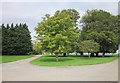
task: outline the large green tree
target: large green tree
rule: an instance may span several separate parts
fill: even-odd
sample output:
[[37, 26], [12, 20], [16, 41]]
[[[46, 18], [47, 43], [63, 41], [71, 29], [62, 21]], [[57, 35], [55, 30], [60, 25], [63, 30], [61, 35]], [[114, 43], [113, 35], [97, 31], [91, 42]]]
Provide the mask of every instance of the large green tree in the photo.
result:
[[[37, 38], [39, 40], [42, 47], [42, 50], [45, 52], [53, 53], [57, 56], [55, 57], [58, 57], [58, 54], [67, 53], [69, 53], [71, 51], [72, 47], [73, 44], [78, 37], [79, 35], [79, 33], [77, 29], [75, 29], [76, 24], [75, 23], [66, 12], [60, 11], [56, 11], [54, 15], [52, 16], [51, 17], [48, 13], [41, 23], [40, 22], [36, 28], [35, 28], [37, 35], [36, 39]], [[57, 61], [59, 60], [57, 59], [56, 59]]]
[[[80, 14], [77, 10], [73, 9], [65, 9], [60, 12], [66, 12], [66, 14], [70, 16], [70, 19], [74, 21], [73, 22], [75, 23], [74, 29], [75, 28], [79, 31], [81, 29], [78, 28], [79, 24], [78, 21], [79, 23], [80, 18]], [[75, 39], [74, 43], [73, 41], [71, 52], [77, 52], [78, 48], [77, 43], [78, 45], [80, 36], [79, 34], [79, 38]], [[64, 53], [64, 56], [66, 56], [66, 53]]]
[[2, 28], [0, 26], [0, 55], [2, 55]]
[[77, 23], [79, 21], [80, 15], [78, 11], [74, 9], [65, 9], [60, 12], [66, 12], [75, 23]]
[[40, 42], [36, 41], [33, 41], [33, 52], [36, 54], [41, 54], [39, 53], [43, 54], [42, 53]]
[[120, 46], [120, 15], [116, 16], [118, 17], [118, 42]]
[[110, 13], [103, 10], [98, 10], [94, 9], [96, 10], [88, 10], [84, 16], [83, 16], [81, 21], [83, 25], [83, 26], [81, 34], [81, 40], [87, 40], [85, 39], [93, 40], [100, 44], [100, 52], [104, 53], [102, 54], [104, 55], [105, 53], [114, 52], [117, 50], [118, 44], [118, 40], [117, 42], [118, 38], [118, 21], [117, 16], [115, 16], [111, 14]]
[[8, 56], [10, 52], [8, 48], [9, 48], [9, 43], [10, 45], [9, 40], [9, 36], [10, 32], [9, 34], [9, 28], [10, 28], [8, 24], [7, 23], [6, 28], [4, 24], [1, 25], [2, 31], [2, 54], [8, 54]]
[[[100, 44], [96, 42], [91, 40], [85, 40], [81, 42], [80, 42], [78, 46], [79, 46], [79, 50], [82, 52], [87, 53], [95, 53], [99, 52], [100, 45], [98, 45]], [[90, 58], [90, 55], [89, 56]]]
[[25, 24], [15, 24], [17, 25], [11, 24], [12, 25], [8, 24], [6, 26], [3, 24], [1, 25], [2, 31], [2, 54], [5, 55], [19, 55], [28, 54], [31, 50], [32, 52], [32, 46], [30, 33], [28, 29], [28, 26]]

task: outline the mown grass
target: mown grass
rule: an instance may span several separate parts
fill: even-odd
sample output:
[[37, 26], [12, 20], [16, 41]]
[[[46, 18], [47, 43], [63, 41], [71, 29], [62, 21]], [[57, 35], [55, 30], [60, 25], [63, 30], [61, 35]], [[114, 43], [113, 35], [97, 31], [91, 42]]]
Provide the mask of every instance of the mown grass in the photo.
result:
[[6, 56], [0, 56], [0, 63], [6, 63], [15, 61], [24, 59], [31, 58], [33, 56], [23, 55], [8, 55]]
[[2, 63], [2, 56], [0, 54], [0, 63]]
[[100, 57], [92, 57], [90, 58], [86, 57], [72, 56], [62, 57], [58, 57], [59, 61], [57, 63], [56, 61], [56, 57], [52, 56], [42, 56], [30, 62], [32, 64], [42, 66], [75, 66], [88, 65], [92, 65], [105, 63], [110, 62], [118, 58], [118, 56], [116, 55], [110, 55], [112, 56]]

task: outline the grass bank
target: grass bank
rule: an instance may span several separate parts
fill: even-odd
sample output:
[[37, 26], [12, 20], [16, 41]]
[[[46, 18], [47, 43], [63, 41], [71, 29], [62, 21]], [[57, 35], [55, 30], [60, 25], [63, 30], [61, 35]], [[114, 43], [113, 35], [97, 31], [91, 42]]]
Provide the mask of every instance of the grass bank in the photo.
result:
[[53, 56], [42, 56], [30, 62], [32, 64], [42, 66], [75, 66], [88, 65], [92, 65], [105, 63], [110, 62], [118, 58], [118, 56], [116, 55], [110, 55], [112, 56], [100, 57], [90, 57], [92, 58], [85, 57], [73, 56], [61, 57], [63, 56], [59, 57], [58, 56], [59, 61], [57, 63], [55, 57]]
[[4, 63], [11, 62], [24, 59], [31, 58], [33, 56], [23, 55], [16, 55], [18, 56], [12, 55], [7, 56], [9, 55], [5, 56], [0, 56], [0, 63]]

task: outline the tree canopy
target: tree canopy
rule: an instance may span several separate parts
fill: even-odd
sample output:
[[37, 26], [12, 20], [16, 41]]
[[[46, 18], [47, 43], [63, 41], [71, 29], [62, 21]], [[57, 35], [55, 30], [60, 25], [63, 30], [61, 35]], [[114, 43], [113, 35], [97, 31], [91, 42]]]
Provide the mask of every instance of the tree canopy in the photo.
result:
[[41, 46], [39, 42], [35, 41], [33, 43], [33, 51], [35, 54], [39, 54], [42, 53]]
[[116, 52], [116, 51], [118, 47], [118, 33], [117, 35], [118, 31], [118, 20], [117, 16], [115, 16], [111, 14], [110, 13], [103, 10], [98, 10], [94, 9], [96, 10], [88, 10], [84, 16], [82, 17], [81, 21], [83, 25], [82, 31], [81, 34], [81, 40], [85, 40], [90, 39], [88, 40], [93, 40], [100, 44], [100, 52], [107, 53], [112, 52]]
[[12, 25], [8, 24], [6, 26], [3, 24], [1, 25], [2, 31], [2, 54], [5, 55], [19, 55], [28, 54], [31, 50], [32, 52], [32, 46], [30, 33], [28, 29], [28, 26], [25, 24], [18, 24], [20, 25], [16, 24], [17, 25], [11, 24]]
[[[31, 38], [29, 30], [27, 25], [25, 24], [8, 24], [6, 25], [2, 24], [0, 30], [2, 30], [2, 52], [4, 55], [17, 54], [15, 55], [22, 54], [27, 54], [31, 52], [33, 50], [32, 49], [37, 53], [41, 53], [46, 52], [44, 53], [49, 53], [57, 55], [59, 54], [63, 54], [63, 55], [68, 53], [77, 52], [81, 53], [86, 52], [97, 53], [99, 52], [104, 54], [105, 53], [114, 53], [118, 49], [118, 45], [120, 42], [119, 31], [120, 33], [120, 28], [118, 28], [119, 24], [120, 17], [118, 14], [117, 16], [113, 15], [109, 12], [102, 10], [92, 9], [94, 10], [87, 10], [85, 14], [83, 15], [81, 19], [80, 18], [80, 14], [77, 10], [73, 9], [64, 9], [62, 10], [57, 10], [52, 16], [49, 14], [45, 14], [42, 21], [38, 23], [37, 27], [35, 27], [37, 42], [31, 43]], [[78, 26], [81, 25], [81, 27]], [[81, 30], [79, 29], [82, 28]], [[33, 45], [33, 49], [32, 47]]]
[[42, 47], [42, 49], [44, 52], [55, 53], [55, 54], [62, 53], [68, 53], [70, 50], [71, 52], [72, 46], [76, 40], [77, 38], [78, 40], [79, 32], [77, 29], [75, 29], [76, 24], [75, 23], [66, 12], [67, 11], [63, 12], [65, 11], [56, 11], [54, 15], [52, 16], [47, 17], [49, 16], [47, 15], [42, 22], [38, 24], [39, 25], [35, 28], [37, 35], [36, 39], [37, 38], [39, 40]]
[[84, 53], [95, 53], [99, 52], [100, 45], [98, 45], [100, 44], [96, 42], [91, 40], [85, 40], [81, 42], [80, 42], [78, 46], [79, 46], [79, 50]]

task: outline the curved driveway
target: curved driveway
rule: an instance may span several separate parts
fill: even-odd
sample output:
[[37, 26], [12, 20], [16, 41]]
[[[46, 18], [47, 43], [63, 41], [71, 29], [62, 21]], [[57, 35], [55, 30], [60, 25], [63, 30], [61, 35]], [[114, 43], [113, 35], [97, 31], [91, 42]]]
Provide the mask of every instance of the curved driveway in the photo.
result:
[[2, 64], [2, 70], [0, 68], [0, 71], [2, 71], [2, 79], [4, 81], [117, 81], [118, 79], [118, 60], [113, 61], [113, 62], [102, 64], [96, 65], [80, 66], [73, 66], [57, 67], [47, 67], [41, 66], [31, 65], [29, 62], [34, 59], [38, 57], [33, 57], [31, 58], [22, 60], [14, 62], [7, 63], [1, 64], [0, 63], [0, 67]]

